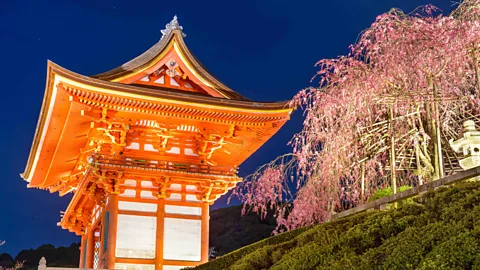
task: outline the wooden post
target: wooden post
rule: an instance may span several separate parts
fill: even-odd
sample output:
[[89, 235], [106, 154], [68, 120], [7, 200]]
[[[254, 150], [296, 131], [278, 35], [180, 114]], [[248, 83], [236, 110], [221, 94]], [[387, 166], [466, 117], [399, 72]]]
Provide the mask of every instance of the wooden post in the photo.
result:
[[438, 93], [436, 85], [431, 76], [428, 79], [429, 86], [433, 91], [433, 104], [429, 103], [427, 107], [427, 119], [430, 123], [430, 129], [428, 133], [432, 139], [433, 146], [434, 150], [434, 158], [433, 156], [434, 164], [434, 173], [433, 177], [435, 181], [443, 177], [444, 173], [443, 164], [443, 158], [441, 142], [440, 125], [440, 119], [438, 105]]
[[395, 162], [396, 164], [395, 155], [395, 141], [394, 137], [393, 118], [393, 105], [391, 105], [390, 108], [390, 124], [391, 140], [390, 159], [391, 178], [392, 192], [394, 194], [396, 194], [396, 180], [395, 173], [396, 175]]
[[108, 201], [107, 210], [109, 212], [108, 225], [106, 224], [104, 225], [108, 226], [107, 253], [107, 269], [115, 269], [116, 255], [116, 239], [117, 233], [118, 211], [118, 195], [114, 194], [111, 194]]
[[83, 234], [81, 238], [80, 251], [80, 257], [79, 264], [79, 268], [86, 268], [85, 266], [85, 262], [86, 263], [84, 259], [85, 257], [86, 247], [86, 243], [87, 235], [85, 234]]
[[94, 253], [95, 245], [94, 232], [92, 229], [92, 227], [89, 227], [87, 233], [87, 242], [86, 253], [87, 251], [86, 260], [86, 267], [84, 268], [88, 268], [92, 269], [94, 264]]
[[201, 263], [204, 263], [208, 262], [209, 258], [209, 203], [207, 202], [202, 202], [202, 210], [201, 231]]
[[438, 97], [437, 88], [433, 82], [434, 96], [434, 102], [435, 124], [435, 132], [436, 138], [435, 136], [437, 150], [436, 148], [438, 159], [437, 158], [439, 173], [439, 178], [443, 178], [444, 176], [444, 172], [443, 157], [441, 141], [440, 120], [440, 113], [438, 105], [438, 101], [437, 99]]
[[99, 259], [97, 267], [101, 269], [107, 269], [107, 265], [104, 263], [108, 264], [107, 259], [108, 261], [108, 250], [104, 250], [104, 246], [107, 240], [106, 237], [108, 237], [108, 232], [107, 234], [106, 230], [108, 227], [108, 221], [107, 221], [109, 213], [108, 212], [108, 206], [99, 206], [103, 209], [102, 211], [102, 215], [98, 218], [100, 218], [100, 222], [98, 226], [97, 226], [100, 237], [97, 241], [101, 242], [100, 243], [98, 249], [98, 257]]
[[156, 238], [155, 257], [156, 261], [155, 270], [161, 270], [163, 269], [164, 253], [164, 231], [165, 209], [165, 201], [163, 198], [159, 198], [158, 201], [157, 205], [157, 209], [156, 234]]
[[365, 203], [365, 163], [362, 163], [361, 168], [361, 174], [362, 172], [361, 179], [361, 200], [362, 204]]
[[420, 173], [421, 166], [420, 161], [419, 153], [420, 151], [418, 143], [418, 141], [416, 141], [415, 144], [415, 152], [416, 166], [417, 168], [419, 185], [423, 185], [423, 181], [422, 176]]
[[[394, 127], [393, 118], [394, 120], [393, 103], [390, 107], [390, 124], [391, 140], [390, 159], [391, 179], [392, 193], [393, 195], [397, 193], [396, 180], [396, 169], [395, 162], [396, 164], [395, 149], [395, 144]], [[395, 201], [394, 205], [395, 209], [397, 207], [397, 203]]]

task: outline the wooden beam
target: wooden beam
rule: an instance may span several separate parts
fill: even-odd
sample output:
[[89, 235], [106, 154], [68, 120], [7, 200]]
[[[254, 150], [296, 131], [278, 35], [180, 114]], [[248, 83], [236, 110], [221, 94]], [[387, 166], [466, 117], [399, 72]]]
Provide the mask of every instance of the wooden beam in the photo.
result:
[[164, 260], [164, 265], [173, 266], [185, 266], [192, 267], [197, 266], [201, 263], [199, 262], [188, 261], [174, 260]]
[[186, 202], [180, 201], [166, 200], [165, 203], [167, 205], [185, 206], [196, 207], [202, 207], [202, 203], [200, 201], [198, 202]]
[[157, 215], [156, 212], [137, 211], [132, 210], [118, 210], [118, 214], [128, 215], [143, 216], [155, 216]]
[[158, 200], [158, 199], [139, 198], [127, 197], [125, 197], [121, 195], [119, 195], [118, 200], [121, 201], [132, 202], [147, 203], [151, 203], [156, 204]]
[[[154, 265], [155, 263], [155, 259], [145, 259], [127, 258], [116, 258], [116, 263], [136, 264], [150, 264]], [[111, 269], [115, 269], [113, 268], [108, 268]]]
[[[165, 213], [165, 217], [168, 218], [180, 219], [197, 220], [202, 220], [203, 223], [203, 214], [202, 212], [202, 216], [188, 215], [181, 214]], [[203, 207], [202, 209], [203, 212]], [[201, 205], [203, 206], [203, 204]]]

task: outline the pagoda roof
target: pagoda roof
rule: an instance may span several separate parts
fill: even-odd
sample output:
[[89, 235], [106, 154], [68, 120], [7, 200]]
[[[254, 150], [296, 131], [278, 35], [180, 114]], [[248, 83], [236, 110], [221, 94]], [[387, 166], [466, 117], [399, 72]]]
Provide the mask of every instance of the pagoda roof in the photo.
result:
[[288, 103], [291, 101], [280, 101], [270, 102], [254, 101], [247, 99], [229, 99], [211, 96], [164, 87], [151, 86], [135, 84], [126, 84], [99, 79], [94, 76], [85, 76], [69, 70], [51, 61], [47, 61], [47, 68], [52, 75], [58, 75], [64, 78], [73, 80], [78, 83], [84, 84], [89, 86], [110, 89], [120, 93], [137, 95], [144, 98], [149, 97], [165, 98], [172, 101], [187, 102], [197, 104], [198, 106], [207, 105], [221, 106], [225, 109], [239, 108], [244, 109], [250, 109], [264, 111], [275, 110], [290, 111]]
[[[72, 118], [68, 115], [81, 115], [80, 110], [88, 110], [83, 106], [93, 107], [110, 106], [126, 113], [145, 114], [153, 113], [159, 116], [180, 118], [184, 117], [187, 120], [201, 119], [226, 124], [234, 124], [258, 126], [263, 126], [274, 133], [278, 130], [288, 118], [293, 109], [288, 106], [288, 101], [270, 102], [260, 102], [220, 98], [177, 90], [152, 88], [106, 81], [79, 74], [66, 69], [48, 60], [48, 71], [45, 94], [30, 154], [25, 171], [21, 176], [29, 183], [41, 153], [45, 154], [44, 143], [52, 143], [50, 153], [55, 152], [57, 141], [62, 139], [62, 129], [55, 128], [56, 125], [61, 126], [73, 134], [85, 133], [85, 130], [75, 130], [84, 127], [78, 123], [66, 124], [79, 117]], [[243, 154], [238, 164], [251, 154]], [[72, 100], [84, 105], [70, 105]], [[196, 117], [187, 116], [193, 112], [200, 116]], [[254, 143], [259, 145], [263, 144], [263, 139]], [[76, 153], [78, 148], [74, 146], [71, 150]], [[41, 159], [47, 161], [53, 157]], [[270, 126], [277, 122], [282, 124]], [[144, 108], [154, 108], [149, 110]], [[51, 135], [55, 139], [50, 139]]]
[[[188, 125], [208, 125], [220, 130], [235, 127], [233, 141], [224, 146], [225, 152], [216, 151], [211, 158], [217, 160], [218, 166], [235, 167], [239, 165], [280, 129], [289, 118], [293, 109], [288, 106], [288, 101], [268, 102], [257, 102], [245, 98], [224, 85], [206, 71], [185, 47], [181, 27], [171, 27], [176, 25], [174, 19], [163, 32], [163, 38], [148, 51], [135, 59], [111, 71], [94, 76], [85, 76], [66, 69], [50, 61], [47, 64], [47, 77], [44, 97], [34, 138], [25, 171], [21, 176], [29, 183], [29, 187], [50, 188], [58, 184], [60, 180], [71, 175], [75, 170], [76, 161], [83, 155], [81, 151], [86, 145], [89, 133], [103, 109], [116, 112], [116, 117], [135, 124], [137, 120], [163, 122], [174, 121]], [[155, 76], [155, 81], [164, 76], [164, 82], [175, 79], [178, 85], [150, 83], [142, 78]], [[174, 68], [167, 75], [168, 64], [175, 62]]]
[[235, 100], [250, 100], [228, 87], [208, 71], [189, 50], [183, 39], [186, 35], [182, 32], [182, 28], [178, 23], [176, 15], [173, 20], [167, 25], [165, 30], [162, 30], [162, 36], [160, 40], [149, 49], [137, 57], [109, 71], [91, 76], [93, 78], [113, 82], [121, 82], [131, 84], [133, 78], [138, 78], [139, 74], [147, 75], [157, 68], [158, 63], [166, 60], [168, 61], [170, 50], [178, 57], [179, 62], [183, 62], [188, 70], [187, 72], [200, 81], [199, 84], [204, 88], [208, 88], [212, 90], [210, 93], [218, 93], [218, 97]]

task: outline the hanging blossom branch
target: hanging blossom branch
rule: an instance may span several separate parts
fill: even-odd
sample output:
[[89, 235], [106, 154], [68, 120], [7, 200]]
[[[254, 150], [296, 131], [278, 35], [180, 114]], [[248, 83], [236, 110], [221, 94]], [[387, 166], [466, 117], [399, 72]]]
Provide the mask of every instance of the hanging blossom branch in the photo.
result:
[[480, 0], [472, 0], [468, 1], [465, 1], [458, 3], [458, 7], [453, 11], [451, 15], [461, 20], [470, 21], [474, 21], [479, 19], [480, 17]]
[[[469, 0], [463, 2], [451, 16], [434, 15], [440, 11], [433, 6], [425, 6], [407, 15], [396, 9], [379, 16], [369, 29], [364, 31], [356, 44], [351, 46], [349, 54], [338, 58], [321, 60], [317, 64], [319, 70], [316, 77], [320, 79], [319, 88], [310, 88], [300, 91], [290, 103], [291, 107], [304, 109], [305, 118], [302, 129], [290, 142], [294, 153], [279, 158], [263, 166], [239, 185], [234, 194], [244, 202], [244, 210], [249, 209], [264, 216], [270, 208], [275, 212], [278, 223], [277, 231], [288, 230], [325, 221], [335, 212], [358, 203], [360, 179], [364, 179], [372, 190], [385, 184], [384, 178], [391, 173], [388, 149], [394, 148], [399, 158], [394, 165], [408, 171], [399, 176], [404, 183], [412, 183], [420, 178], [426, 181], [437, 179], [440, 175], [438, 145], [435, 139], [439, 132], [454, 133], [450, 128], [458, 115], [480, 112], [480, 75], [478, 66], [480, 47], [480, 20], [477, 15], [480, 11], [480, 0]], [[414, 152], [417, 159], [407, 157]]]
[[234, 190], [229, 200], [234, 196], [238, 197], [241, 201], [245, 203], [242, 212], [242, 216], [249, 211], [259, 214], [262, 218], [266, 218], [269, 210], [284, 208], [288, 207], [288, 202], [293, 201], [295, 192], [300, 188], [300, 182], [296, 183], [297, 167], [296, 156], [292, 154], [288, 154], [278, 157], [269, 163], [262, 166], [256, 170], [253, 174], [246, 177]]

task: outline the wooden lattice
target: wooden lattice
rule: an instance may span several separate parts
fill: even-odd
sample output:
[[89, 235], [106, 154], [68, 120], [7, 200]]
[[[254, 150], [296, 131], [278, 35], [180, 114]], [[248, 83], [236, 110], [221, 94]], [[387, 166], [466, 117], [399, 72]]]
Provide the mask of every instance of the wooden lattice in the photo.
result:
[[[480, 113], [476, 112], [470, 108], [465, 108], [468, 104], [463, 97], [455, 99], [439, 99], [413, 109], [405, 114], [392, 116], [388, 114], [378, 116], [377, 123], [367, 128], [360, 129], [359, 138], [365, 154], [358, 162], [364, 162], [373, 156], [380, 155], [386, 155], [384, 163], [386, 174], [374, 181], [371, 185], [377, 188], [391, 184], [392, 175], [391, 170], [395, 169], [396, 186], [407, 185], [417, 185], [435, 179], [441, 176], [447, 176], [463, 170], [459, 164], [459, 160], [464, 158], [462, 154], [456, 153], [450, 145], [449, 141], [459, 139], [463, 134], [463, 123], [468, 120], [473, 120], [479, 127], [480, 123]], [[435, 165], [437, 156], [441, 158], [439, 175], [435, 176]], [[400, 134], [395, 132], [395, 126], [407, 126], [408, 131]], [[440, 140], [441, 155], [436, 154], [434, 140]], [[439, 132], [438, 139], [435, 131], [429, 130], [432, 119], [436, 120], [435, 127]], [[434, 108], [438, 106], [438, 116], [433, 110], [429, 112], [429, 108]], [[393, 152], [395, 158], [393, 167], [391, 157]], [[392, 106], [392, 104], [380, 104], [387, 106]], [[411, 178], [411, 174], [418, 176]], [[392, 143], [394, 147], [392, 153]]]

